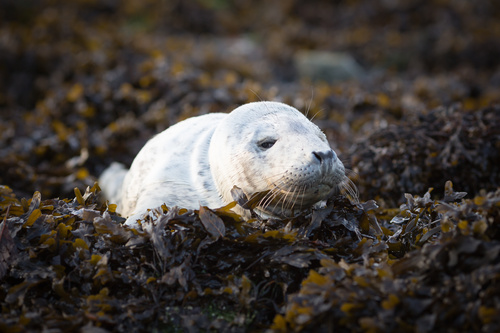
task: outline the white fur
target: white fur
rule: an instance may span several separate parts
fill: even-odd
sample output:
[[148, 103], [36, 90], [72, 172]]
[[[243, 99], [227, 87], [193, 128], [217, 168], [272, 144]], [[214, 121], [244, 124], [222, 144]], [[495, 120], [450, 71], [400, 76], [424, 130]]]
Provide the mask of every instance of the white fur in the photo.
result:
[[[210, 114], [188, 119], [173, 126], [152, 138], [137, 155], [125, 177], [118, 167], [113, 164], [101, 176], [100, 183], [106, 195], [119, 206], [117, 210], [124, 216], [128, 216], [126, 224], [133, 225], [149, 210], [163, 205], [197, 209], [201, 204], [214, 208], [222, 206], [232, 201], [231, 190], [235, 184], [248, 195], [273, 189], [280, 193], [275, 199], [269, 198], [265, 203], [274, 203], [256, 210], [261, 216], [288, 216], [325, 199], [345, 178], [344, 167], [331, 149], [322, 131], [297, 110], [285, 104], [274, 102], [257, 102], [243, 105], [228, 114]], [[334, 158], [321, 160], [314, 152], [326, 152]], [[264, 149], [259, 144], [267, 140], [276, 140], [272, 147]], [[238, 206], [235, 211], [249, 218], [249, 212]]]

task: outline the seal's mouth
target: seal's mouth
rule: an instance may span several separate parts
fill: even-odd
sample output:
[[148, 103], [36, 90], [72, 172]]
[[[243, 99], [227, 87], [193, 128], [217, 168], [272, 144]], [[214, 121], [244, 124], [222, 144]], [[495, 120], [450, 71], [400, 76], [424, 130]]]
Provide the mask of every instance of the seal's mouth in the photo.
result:
[[254, 194], [245, 202], [238, 202], [244, 209], [252, 209], [264, 217], [290, 217], [295, 215], [295, 214], [311, 207], [318, 202], [326, 199], [334, 192], [338, 189], [338, 184], [333, 185], [330, 183], [320, 183], [313, 186], [296, 186], [289, 189], [285, 189], [276, 187], [272, 190], [268, 190]]
[[283, 202], [277, 202], [274, 206], [285, 208], [285, 210], [301, 210], [306, 209], [310, 207], [316, 203], [320, 201], [325, 200], [337, 189], [337, 186], [327, 183], [321, 183], [303, 190], [299, 188], [294, 191], [281, 191], [277, 197]]
[[267, 188], [260, 192], [253, 193], [249, 196], [236, 186], [231, 191], [233, 198], [242, 208], [252, 210], [262, 217], [267, 217], [286, 218], [295, 216], [298, 213], [310, 208], [319, 202], [326, 200], [334, 194], [342, 193], [350, 198], [357, 200], [358, 195], [356, 187], [348, 177], [342, 173], [342, 175], [336, 174], [324, 178], [305, 181], [288, 183], [281, 180], [277, 182], [267, 184]]
[[345, 169], [343, 164], [336, 156], [332, 149], [325, 152], [312, 152], [310, 160], [306, 158], [290, 166], [283, 167], [283, 172], [265, 178], [252, 187], [256, 191], [269, 191], [266, 195], [262, 196], [258, 204], [259, 209], [263, 211], [284, 212], [278, 215], [287, 215], [291, 211], [297, 211], [307, 209], [315, 204], [328, 198], [334, 191], [342, 186], [345, 177]]

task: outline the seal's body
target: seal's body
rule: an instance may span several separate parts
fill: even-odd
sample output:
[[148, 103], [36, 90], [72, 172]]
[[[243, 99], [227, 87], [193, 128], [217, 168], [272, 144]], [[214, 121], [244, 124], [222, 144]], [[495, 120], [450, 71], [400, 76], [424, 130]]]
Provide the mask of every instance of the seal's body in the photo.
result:
[[[234, 201], [230, 190], [237, 185], [249, 198], [253, 193], [268, 192], [254, 211], [263, 217], [286, 217], [326, 199], [333, 190], [345, 185], [346, 178], [343, 165], [329, 145], [325, 135], [299, 111], [285, 104], [274, 102], [258, 102], [242, 105], [229, 114], [214, 113], [188, 119], [173, 126], [152, 138], [142, 149], [134, 160], [129, 171], [113, 163], [100, 178], [101, 187], [110, 201], [118, 204], [117, 211], [128, 218], [126, 223], [133, 225], [149, 210], [163, 205], [195, 209], [202, 205], [216, 208]], [[238, 206], [234, 209], [246, 218], [250, 217], [250, 212]]]

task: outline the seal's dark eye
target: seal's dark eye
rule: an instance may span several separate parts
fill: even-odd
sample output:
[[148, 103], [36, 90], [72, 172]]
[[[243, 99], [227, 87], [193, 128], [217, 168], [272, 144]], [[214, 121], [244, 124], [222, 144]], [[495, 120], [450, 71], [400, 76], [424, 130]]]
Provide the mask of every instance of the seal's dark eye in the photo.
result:
[[268, 139], [261, 142], [259, 142], [259, 147], [263, 149], [268, 149], [272, 147], [275, 144], [276, 140]]

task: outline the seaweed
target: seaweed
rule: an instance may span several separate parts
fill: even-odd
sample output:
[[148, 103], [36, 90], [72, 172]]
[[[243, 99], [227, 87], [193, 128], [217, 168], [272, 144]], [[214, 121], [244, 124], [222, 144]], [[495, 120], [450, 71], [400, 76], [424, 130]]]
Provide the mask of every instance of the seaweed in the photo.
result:
[[[477, 195], [483, 189], [490, 191], [495, 190], [500, 182], [499, 176], [500, 144], [500, 110], [497, 105], [478, 110], [466, 111], [459, 107], [438, 108], [420, 116], [412, 122], [404, 122], [376, 131], [368, 137], [351, 148], [352, 157], [358, 177], [359, 190], [364, 198], [381, 198], [380, 192], [384, 194], [383, 200], [391, 207], [402, 201], [405, 192], [421, 193], [429, 187], [443, 188], [447, 179], [461, 184], [463, 190], [471, 195]], [[438, 194], [444, 194], [441, 189]]]
[[[310, 216], [301, 216], [287, 222], [267, 223], [263, 221], [244, 222], [227, 208], [212, 211], [205, 207], [192, 211], [175, 208], [152, 212], [142, 223], [142, 230], [130, 229], [122, 224], [124, 219], [116, 215], [111, 207], [99, 200], [99, 189], [96, 185], [82, 194], [76, 188], [74, 200], [41, 200], [38, 192], [14, 215], [3, 208], [2, 236], [11, 242], [1, 242], [16, 251], [2, 249], [2, 253], [10, 252], [2, 264], [9, 268], [2, 278], [4, 329], [15, 330], [25, 327], [32, 329], [49, 327], [66, 330], [72, 327], [94, 326], [121, 331], [128, 330], [146, 330], [156, 326], [151, 319], [155, 317], [159, 324], [185, 325], [182, 318], [194, 308], [199, 308], [199, 327], [233, 327], [242, 330], [252, 326], [259, 327], [270, 321], [277, 308], [283, 304], [287, 293], [298, 290], [300, 281], [306, 276], [308, 268], [318, 266], [319, 261], [331, 257], [328, 252], [335, 252], [336, 239], [344, 234], [343, 245], [348, 239], [357, 243], [356, 224], [356, 218], [367, 213], [357, 206], [344, 206], [341, 210], [333, 209], [306, 238]], [[215, 304], [234, 312], [233, 320], [203, 315]], [[343, 220], [337, 223], [335, 214], [343, 215]], [[53, 317], [52, 323], [45, 322], [46, 316]], [[68, 322], [68, 318], [80, 318], [76, 321]], [[335, 237], [324, 238], [326, 232]], [[7, 192], [2, 198], [11, 198]], [[345, 228], [346, 221], [352, 225]]]
[[353, 204], [341, 196], [334, 197], [323, 210], [303, 214], [286, 221], [254, 219], [246, 222], [229, 210], [235, 204], [216, 210], [201, 207], [195, 211], [166, 207], [153, 211], [141, 222], [142, 228], [132, 229], [122, 224], [124, 220], [113, 212], [113, 207], [102, 202], [98, 186], [88, 188], [83, 195], [76, 188], [74, 200], [41, 199], [38, 192], [14, 214], [8, 211], [13, 204], [10, 190], [2, 191], [2, 200], [11, 201], [2, 211], [2, 259], [3, 274], [1, 283], [4, 299], [2, 306], [3, 329], [13, 331], [24, 329], [36, 330], [46, 327], [63, 330], [79, 327], [96, 327], [116, 331], [141, 331], [165, 326], [245, 331], [269, 327], [277, 331], [325, 329], [399, 331], [457, 329], [474, 330], [481, 326], [494, 328], [500, 324], [493, 312], [497, 307], [498, 277], [500, 266], [500, 192], [490, 192], [472, 199], [464, 199], [464, 192], [455, 192], [448, 181], [443, 200], [431, 200], [429, 191], [422, 197], [406, 194], [407, 202], [400, 207], [396, 215], [371, 203]]

